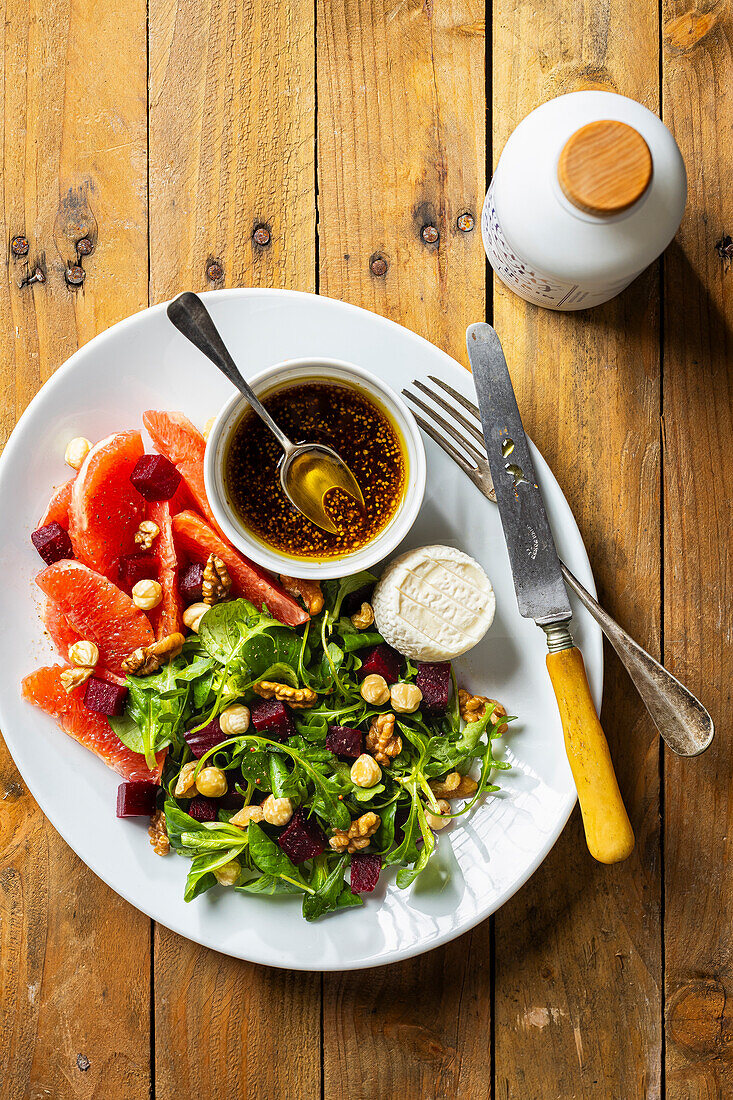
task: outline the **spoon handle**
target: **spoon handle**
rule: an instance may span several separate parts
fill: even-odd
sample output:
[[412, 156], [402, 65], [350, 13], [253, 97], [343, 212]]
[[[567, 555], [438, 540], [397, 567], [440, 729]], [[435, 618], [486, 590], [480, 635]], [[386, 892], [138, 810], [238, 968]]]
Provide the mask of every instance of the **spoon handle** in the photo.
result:
[[712, 718], [704, 707], [690, 691], [647, 652], [604, 610], [565, 565], [561, 563], [564, 580], [598, 623], [630, 675], [660, 733], [671, 749], [679, 755], [688, 756], [698, 755], [709, 747], [714, 734]]
[[168, 305], [167, 314], [170, 321], [189, 341], [211, 360], [248, 401], [256, 414], [260, 417], [279, 442], [286, 454], [293, 449], [292, 443], [275, 422], [242, 376], [224, 343], [208, 311], [198, 295], [185, 291]]

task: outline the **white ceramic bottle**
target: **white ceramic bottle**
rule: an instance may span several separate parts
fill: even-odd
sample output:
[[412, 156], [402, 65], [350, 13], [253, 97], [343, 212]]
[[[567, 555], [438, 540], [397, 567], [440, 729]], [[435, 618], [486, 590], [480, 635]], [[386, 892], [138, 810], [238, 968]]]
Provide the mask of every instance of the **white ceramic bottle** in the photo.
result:
[[583, 91], [565, 94], [538, 107], [517, 126], [504, 147], [482, 209], [483, 242], [490, 262], [501, 280], [523, 299], [556, 310], [579, 310], [603, 303], [619, 293], [666, 248], [680, 224], [686, 200], [686, 174], [683, 160], [674, 138], [660, 119], [639, 103], [617, 94], [601, 91]]

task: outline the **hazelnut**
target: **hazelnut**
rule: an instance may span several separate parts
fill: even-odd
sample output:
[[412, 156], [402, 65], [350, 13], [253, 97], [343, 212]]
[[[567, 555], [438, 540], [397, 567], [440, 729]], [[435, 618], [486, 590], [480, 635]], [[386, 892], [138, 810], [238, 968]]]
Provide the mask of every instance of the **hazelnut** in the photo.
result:
[[87, 640], [80, 640], [69, 647], [68, 654], [68, 658], [71, 664], [83, 668], [91, 668], [95, 667], [99, 660], [99, 650], [96, 644]]
[[[438, 831], [444, 828], [451, 822], [451, 816], [439, 816], [426, 809], [425, 814], [427, 823], [431, 829]], [[441, 815], [450, 815], [451, 810], [449, 802], [444, 799], [439, 799], [437, 802]]]
[[272, 795], [268, 795], [262, 804], [262, 810], [265, 821], [269, 824], [275, 826], [284, 826], [291, 819], [293, 811], [292, 802], [290, 798], [276, 798]]
[[236, 736], [246, 733], [250, 724], [250, 711], [248, 707], [242, 704], [233, 704], [225, 709], [219, 716], [220, 727], [223, 733], [228, 736]]
[[134, 604], [143, 611], [148, 611], [153, 609], [160, 604], [162, 597], [162, 588], [159, 582], [151, 579], [144, 579], [137, 582], [132, 589], [132, 599]]
[[235, 858], [221, 866], [214, 869], [213, 873], [219, 885], [224, 886], [232, 886], [236, 884], [241, 874], [241, 865], [238, 859]]
[[390, 690], [384, 677], [378, 674], [371, 674], [366, 676], [361, 685], [360, 692], [363, 699], [368, 703], [374, 705], [382, 705], [388, 702], [390, 698]]
[[83, 437], [74, 437], [68, 444], [65, 451], [64, 460], [72, 469], [79, 470], [92, 447], [91, 441]]
[[198, 775], [196, 781], [196, 787], [199, 793], [206, 797], [215, 798], [222, 797], [227, 793], [228, 785], [226, 774], [221, 769], [214, 767], [206, 767], [201, 770]]
[[247, 828], [250, 821], [257, 823], [263, 820], [263, 808], [259, 805], [249, 805], [241, 809], [230, 818], [230, 824], [243, 828]]
[[202, 602], [191, 604], [183, 613], [183, 622], [186, 627], [196, 633], [198, 633], [201, 620], [205, 614], [210, 609], [209, 605]]
[[422, 699], [422, 692], [415, 684], [398, 683], [391, 686], [390, 691], [391, 708], [398, 713], [412, 713], [418, 708]]
[[382, 772], [380, 766], [373, 757], [365, 753], [359, 756], [352, 766], [350, 772], [351, 779], [355, 786], [363, 788], [369, 788], [375, 786], [381, 778]]

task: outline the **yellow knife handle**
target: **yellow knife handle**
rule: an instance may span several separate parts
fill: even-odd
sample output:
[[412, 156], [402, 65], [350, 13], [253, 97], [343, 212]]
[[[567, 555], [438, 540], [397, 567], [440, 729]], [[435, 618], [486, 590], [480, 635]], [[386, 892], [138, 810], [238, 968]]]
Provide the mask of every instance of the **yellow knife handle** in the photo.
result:
[[562, 723], [567, 754], [577, 790], [589, 852], [596, 860], [608, 864], [625, 860], [634, 849], [634, 834], [620, 793], [607, 742], [593, 703], [581, 651], [576, 646], [547, 654], [546, 663], [557, 701]]

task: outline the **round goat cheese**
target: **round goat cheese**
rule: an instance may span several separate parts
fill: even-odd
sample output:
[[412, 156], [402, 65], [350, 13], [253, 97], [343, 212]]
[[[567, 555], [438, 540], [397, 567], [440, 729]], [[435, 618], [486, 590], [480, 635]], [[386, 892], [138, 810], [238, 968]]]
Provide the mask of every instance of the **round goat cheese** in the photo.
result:
[[376, 625], [386, 642], [405, 656], [421, 661], [448, 661], [464, 653], [480, 641], [493, 621], [495, 610], [495, 596], [489, 579], [479, 563], [463, 552], [449, 546], [433, 545], [405, 552], [388, 565], [374, 591], [372, 602]]

